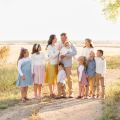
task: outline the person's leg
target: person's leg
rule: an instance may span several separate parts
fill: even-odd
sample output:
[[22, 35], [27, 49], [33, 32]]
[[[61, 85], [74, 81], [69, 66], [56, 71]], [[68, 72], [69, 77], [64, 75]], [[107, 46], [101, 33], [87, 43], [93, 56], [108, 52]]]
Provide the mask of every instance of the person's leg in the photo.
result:
[[38, 85], [38, 97], [41, 98], [41, 91], [42, 85], [40, 85], [42, 84]]
[[84, 86], [81, 86], [81, 96], [84, 97], [85, 90]]
[[87, 98], [88, 97], [89, 87], [87, 84], [84, 88], [85, 90], [85, 97]]
[[50, 95], [54, 94], [53, 93], [52, 88], [52, 84], [49, 84], [49, 87]]
[[97, 93], [97, 97], [99, 97], [99, 90], [100, 92], [99, 83], [100, 75], [98, 74], [96, 74], [96, 85]]
[[100, 85], [101, 89], [100, 94], [102, 98], [104, 98], [105, 92], [105, 88], [104, 81], [104, 77], [100, 77]]
[[25, 87], [22, 87], [20, 88], [21, 92], [21, 98], [24, 103], [25, 101]]
[[80, 81], [79, 83], [79, 96], [82, 97], [81, 93], [82, 95], [82, 87]]
[[89, 85], [89, 94], [91, 97], [92, 91], [92, 82], [91, 77], [88, 77]]
[[66, 97], [66, 93], [65, 88], [66, 90], [65, 84], [62, 84], [62, 93], [63, 97]]
[[72, 88], [72, 76], [71, 69], [73, 68], [69, 67], [66, 67], [65, 69], [67, 77], [67, 81], [68, 87], [69, 97], [72, 97], [72, 91], [73, 93]]
[[36, 84], [34, 84], [34, 97], [37, 98], [37, 89], [38, 85]]
[[62, 96], [61, 95], [61, 83], [58, 83], [57, 85], [58, 93], [58, 97]]
[[26, 86], [25, 89], [25, 98], [27, 98], [28, 86]]

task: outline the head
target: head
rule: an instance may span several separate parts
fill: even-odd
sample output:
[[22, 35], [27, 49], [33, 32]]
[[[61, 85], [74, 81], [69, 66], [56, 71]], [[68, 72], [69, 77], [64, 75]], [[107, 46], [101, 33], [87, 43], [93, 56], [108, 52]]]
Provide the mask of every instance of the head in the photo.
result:
[[41, 51], [41, 47], [40, 44], [34, 44], [32, 50], [32, 54], [37, 53], [39, 53]]
[[95, 54], [92, 50], [90, 53], [90, 58], [94, 58], [95, 56]]
[[64, 45], [66, 48], [70, 48], [70, 44], [69, 41], [65, 41]]
[[64, 68], [64, 64], [60, 63], [59, 62], [58, 69], [59, 70], [63, 70]]
[[61, 42], [64, 44], [67, 39], [67, 34], [65, 33], [61, 33], [60, 37], [61, 35]]
[[80, 65], [84, 65], [86, 68], [87, 64], [87, 60], [86, 57], [82, 56], [81, 55], [78, 59], [78, 61]]
[[56, 35], [52, 34], [53, 35], [50, 35], [48, 42], [47, 47], [50, 45], [54, 45], [57, 41]]
[[88, 38], [86, 39], [85, 40], [85, 47], [89, 48], [93, 48], [92, 41], [92, 40]]
[[21, 48], [20, 54], [18, 60], [19, 60], [23, 58], [29, 57], [29, 53], [27, 49], [23, 48]]
[[104, 51], [102, 50], [97, 50], [97, 57], [102, 57], [104, 53]]

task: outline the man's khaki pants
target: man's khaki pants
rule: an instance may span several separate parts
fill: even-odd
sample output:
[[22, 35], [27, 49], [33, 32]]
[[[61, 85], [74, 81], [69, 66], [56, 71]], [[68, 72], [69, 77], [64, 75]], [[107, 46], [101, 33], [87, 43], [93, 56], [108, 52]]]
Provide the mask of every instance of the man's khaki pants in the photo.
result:
[[97, 92], [97, 96], [104, 97], [105, 93], [105, 89], [104, 80], [104, 76], [103, 78], [100, 74], [96, 74], [96, 86]]
[[57, 86], [58, 90], [58, 96], [60, 97], [62, 94], [65, 98], [66, 96], [65, 88], [66, 90], [65, 84], [58, 82]]
[[69, 96], [71, 96], [73, 91], [72, 88], [72, 71], [71, 73], [72, 67], [65, 67], [65, 71], [67, 76], [67, 82], [68, 88]]

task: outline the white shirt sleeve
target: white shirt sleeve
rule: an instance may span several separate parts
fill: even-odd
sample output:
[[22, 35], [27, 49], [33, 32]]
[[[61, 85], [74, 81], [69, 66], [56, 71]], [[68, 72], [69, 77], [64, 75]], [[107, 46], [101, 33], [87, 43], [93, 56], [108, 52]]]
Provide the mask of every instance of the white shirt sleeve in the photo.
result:
[[102, 70], [103, 68], [102, 72], [103, 70], [102, 74], [102, 77], [104, 77], [106, 72], [106, 60], [104, 60], [103, 63]]
[[82, 77], [83, 69], [84, 71], [84, 66], [80, 65], [78, 69], [78, 73], [79, 81], [81, 81]]
[[21, 77], [22, 76], [23, 76], [22, 70], [21, 69], [22, 61], [20, 59], [18, 62], [18, 71]]

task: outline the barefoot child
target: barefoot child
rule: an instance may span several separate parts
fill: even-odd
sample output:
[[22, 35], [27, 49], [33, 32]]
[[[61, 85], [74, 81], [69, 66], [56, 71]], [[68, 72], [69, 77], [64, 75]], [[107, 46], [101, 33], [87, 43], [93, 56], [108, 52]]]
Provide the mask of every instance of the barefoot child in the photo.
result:
[[32, 72], [33, 76], [34, 88], [34, 97], [40, 99], [41, 97], [41, 91], [42, 85], [45, 79], [45, 56], [43, 52], [42, 53], [40, 44], [34, 44], [33, 46], [31, 60], [32, 58]]
[[79, 87], [79, 96], [77, 97], [78, 99], [81, 98], [86, 98], [87, 97], [85, 93], [85, 89], [88, 85], [87, 77], [86, 70], [86, 66], [87, 62], [86, 64], [86, 58], [83, 56], [79, 57], [78, 60], [79, 64], [78, 69], [78, 73]]
[[97, 97], [104, 98], [104, 93], [105, 95], [104, 91], [105, 87], [104, 86], [104, 79], [106, 68], [106, 61], [104, 57], [103, 56], [104, 53], [103, 50], [97, 50], [97, 57], [95, 57], [96, 65], [96, 83], [97, 93]]
[[31, 59], [29, 57], [29, 53], [27, 49], [23, 48], [22, 47], [18, 60], [18, 75], [17, 84], [16, 82], [17, 86], [19, 86], [21, 90], [21, 94], [22, 102], [24, 102], [29, 99], [27, 97], [28, 86], [31, 85], [32, 85], [32, 80], [31, 65]]
[[66, 94], [65, 90], [66, 86], [65, 85], [66, 81], [65, 83], [66, 75], [64, 68], [64, 65], [61, 63], [59, 63], [58, 70], [58, 75], [57, 79], [58, 81], [57, 80], [58, 84], [57, 82], [58, 90], [58, 94], [56, 98], [57, 99], [62, 98], [66, 98]]
[[90, 55], [87, 62], [87, 73], [89, 85], [89, 91], [90, 91], [89, 95], [90, 97], [94, 97], [94, 90], [95, 92], [94, 88], [95, 80], [96, 72], [96, 68], [95, 55], [93, 51], [91, 51]]

